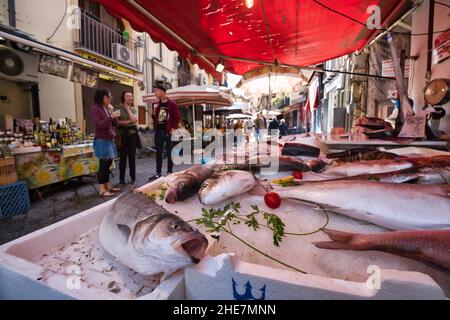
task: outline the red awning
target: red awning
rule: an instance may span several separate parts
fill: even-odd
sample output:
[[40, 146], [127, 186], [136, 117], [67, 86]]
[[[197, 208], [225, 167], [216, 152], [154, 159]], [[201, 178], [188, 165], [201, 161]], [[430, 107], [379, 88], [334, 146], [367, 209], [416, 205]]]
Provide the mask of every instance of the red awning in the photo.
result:
[[[147, 31], [155, 42], [164, 42], [170, 50], [174, 50], [214, 75], [219, 76], [214, 67], [223, 56], [247, 59], [272, 63], [276, 60], [280, 63], [301, 66], [306, 66], [322, 62], [361, 49], [377, 31], [351, 20], [352, 18], [365, 24], [370, 14], [366, 12], [370, 5], [378, 5], [381, 9], [381, 21], [383, 26], [404, 10], [408, 2], [404, 0], [255, 0], [253, 8], [247, 8], [244, 0], [98, 0], [111, 14], [128, 20], [137, 31]], [[238, 61], [224, 58], [225, 71], [243, 74], [259, 64], [252, 62]], [[317, 1], [349, 17], [344, 17], [321, 6]]]

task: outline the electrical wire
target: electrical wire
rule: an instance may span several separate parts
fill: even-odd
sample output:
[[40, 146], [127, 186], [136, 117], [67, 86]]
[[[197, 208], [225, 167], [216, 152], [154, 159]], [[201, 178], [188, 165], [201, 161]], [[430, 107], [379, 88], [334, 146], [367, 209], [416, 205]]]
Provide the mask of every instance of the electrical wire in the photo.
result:
[[264, 19], [265, 29], [266, 27], [266, 32], [268, 37], [273, 59], [276, 59], [274, 50], [272, 42], [272, 39], [269, 26], [267, 21], [267, 17], [265, 11], [263, 3], [263, 0], [261, 0], [260, 3], [261, 3], [261, 7]]
[[64, 14], [61, 19], [58, 25], [54, 31], [46, 40], [48, 43], [50, 39], [52, 39], [61, 26], [67, 14], [68, 5], [67, 4], [67, 0], [65, 0], [65, 5]]
[[[316, 0], [313, 0], [313, 2], [334, 13], [341, 16], [346, 18], [365, 27], [367, 27], [368, 26], [364, 23], [341, 12], [331, 8], [324, 4]], [[398, 34], [414, 36], [421, 36], [439, 33], [442, 33], [450, 30], [450, 28], [446, 28], [448, 29], [437, 31], [435, 31], [431, 33], [415, 33], [403, 32], [389, 31], [393, 34]], [[373, 30], [385, 31], [385, 29], [379, 28], [373, 28]], [[445, 4], [439, 3], [440, 4], [444, 5]]]
[[450, 8], [450, 5], [446, 4], [436, 1], [433, 2], [436, 4], [437, 4]]

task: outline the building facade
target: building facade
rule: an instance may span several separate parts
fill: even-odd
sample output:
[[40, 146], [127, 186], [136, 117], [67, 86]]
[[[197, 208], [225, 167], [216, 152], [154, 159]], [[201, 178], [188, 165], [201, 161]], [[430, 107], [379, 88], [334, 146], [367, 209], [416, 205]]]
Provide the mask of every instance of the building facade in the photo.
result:
[[[309, 84], [309, 101], [314, 100], [313, 96], [317, 95], [320, 102], [313, 107], [305, 104], [305, 113], [310, 114], [311, 130], [318, 133], [328, 133], [334, 128], [342, 128], [350, 130], [355, 119], [361, 116], [376, 117], [389, 120], [395, 113], [398, 96], [397, 84], [394, 73], [390, 46], [385, 35], [376, 39], [359, 53], [355, 53], [325, 62], [322, 67], [326, 70], [335, 70], [336, 72], [315, 73]], [[425, 0], [396, 22], [392, 30], [393, 42], [400, 59], [408, 96], [413, 101], [416, 112], [425, 106], [424, 93], [427, 84], [432, 80], [439, 78], [450, 79], [450, 58], [435, 60], [436, 46], [435, 42], [438, 37], [445, 38], [442, 31], [450, 28], [450, 8], [436, 3], [432, 6], [432, 1]], [[445, 118], [430, 120], [431, 128], [441, 134], [450, 133], [450, 102], [441, 106], [446, 112]], [[447, 35], [447, 49], [449, 40]]]
[[[16, 35], [21, 34], [51, 49], [55, 48], [60, 52], [74, 54], [87, 64], [50, 54], [53, 62], [70, 63], [68, 74], [64, 76], [37, 72], [40, 62], [40, 56], [48, 53], [35, 51], [23, 52], [10, 40], [0, 44], [3, 49], [16, 53], [25, 60], [22, 61], [34, 71], [29, 77], [20, 76], [10, 77], [0, 72], [0, 96], [5, 97], [0, 113], [0, 120], [7, 114], [17, 118], [33, 118], [38, 117], [43, 120], [69, 118], [79, 124], [82, 129], [92, 133], [92, 124], [89, 120], [89, 109], [93, 102], [93, 96], [96, 89], [101, 88], [109, 89], [112, 93], [114, 106], [119, 104], [122, 91], [130, 91], [134, 93], [135, 105], [139, 111], [139, 126], [151, 126], [151, 107], [143, 102], [142, 96], [152, 91], [152, 85], [161, 84], [169, 88], [190, 84], [211, 85], [214, 81], [206, 72], [191, 64], [161, 43], [154, 43], [148, 34], [135, 31], [127, 21], [110, 15], [99, 3], [85, 0], [43, 0], [39, 1], [19, 0], [0, 0], [0, 28]], [[97, 77], [96, 81], [86, 82], [75, 80], [74, 75], [78, 67]]]

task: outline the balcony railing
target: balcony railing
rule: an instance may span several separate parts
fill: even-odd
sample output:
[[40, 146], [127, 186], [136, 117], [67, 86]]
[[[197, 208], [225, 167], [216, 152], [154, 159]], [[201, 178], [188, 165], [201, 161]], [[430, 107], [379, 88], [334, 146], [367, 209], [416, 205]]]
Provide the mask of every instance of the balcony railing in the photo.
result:
[[83, 11], [79, 12], [80, 18], [80, 27], [76, 33], [74, 44], [75, 49], [85, 50], [123, 65], [128, 66], [136, 70], [140, 70], [139, 56], [136, 41], [130, 38], [128, 39], [124, 37], [121, 31], [115, 30], [112, 27], [100, 22], [93, 18]]
[[274, 99], [272, 102], [272, 107], [277, 109], [281, 109], [290, 105], [290, 98], [288, 97], [284, 97], [279, 99]]

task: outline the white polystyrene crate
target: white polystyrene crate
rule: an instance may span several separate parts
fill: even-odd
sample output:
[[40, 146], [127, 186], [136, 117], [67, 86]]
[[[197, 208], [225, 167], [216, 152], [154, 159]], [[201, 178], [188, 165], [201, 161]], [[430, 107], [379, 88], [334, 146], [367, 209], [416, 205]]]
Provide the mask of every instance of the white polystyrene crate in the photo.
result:
[[[110, 209], [115, 200], [112, 200], [8, 243], [0, 247], [0, 299], [164, 299], [179, 299], [184, 297], [183, 271], [179, 271], [160, 283], [157, 279], [142, 276], [125, 267], [115, 260], [101, 248], [97, 238], [98, 228], [103, 217]], [[139, 292], [139, 285], [146, 289]]]

